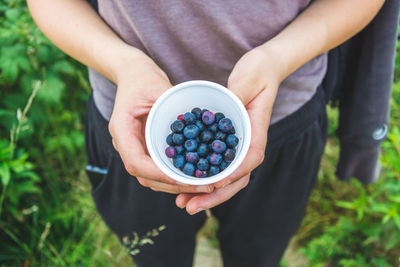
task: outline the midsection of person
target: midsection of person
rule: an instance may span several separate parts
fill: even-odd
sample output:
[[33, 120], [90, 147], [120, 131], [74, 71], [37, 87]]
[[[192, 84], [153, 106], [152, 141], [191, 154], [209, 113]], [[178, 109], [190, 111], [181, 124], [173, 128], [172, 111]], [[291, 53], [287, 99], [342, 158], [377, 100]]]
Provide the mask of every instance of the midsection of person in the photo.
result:
[[[166, 73], [173, 84], [195, 79], [208, 80], [219, 83], [226, 86], [228, 77], [239, 58], [248, 51], [266, 42], [276, 35], [310, 4], [310, 0], [287, 1], [283, 0], [218, 1], [212, 0], [193, 1], [175, 0], [164, 1], [156, 0], [137, 1], [121, 0], [110, 1], [105, 0], [98, 0], [99, 15], [125, 42], [143, 51], [153, 59]], [[299, 109], [306, 102], [310, 99], [325, 75], [327, 63], [327, 55], [323, 54], [310, 61], [289, 76], [281, 83], [272, 113], [271, 124], [276, 122]], [[116, 86], [96, 71], [89, 69], [90, 79], [94, 92], [94, 100], [102, 115], [108, 120], [110, 119], [116, 92]]]

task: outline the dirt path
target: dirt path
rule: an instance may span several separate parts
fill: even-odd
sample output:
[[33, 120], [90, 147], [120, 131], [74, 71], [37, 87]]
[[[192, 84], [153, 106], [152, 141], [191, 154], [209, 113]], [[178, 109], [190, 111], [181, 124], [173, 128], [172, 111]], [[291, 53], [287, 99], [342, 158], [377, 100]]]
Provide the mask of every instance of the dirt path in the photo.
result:
[[[211, 245], [207, 238], [201, 236], [198, 240], [195, 252], [194, 261], [193, 267], [223, 267], [223, 265], [220, 251], [216, 248]], [[294, 267], [301, 266], [308, 266], [308, 262], [306, 258], [296, 250], [296, 245], [294, 240], [289, 245], [289, 246], [284, 255], [283, 260], [286, 264], [282, 266]]]
[[195, 251], [194, 262], [193, 267], [221, 267], [223, 266], [222, 261], [221, 254], [219, 250], [211, 246], [208, 240], [204, 237], [200, 237], [197, 241], [196, 249]]

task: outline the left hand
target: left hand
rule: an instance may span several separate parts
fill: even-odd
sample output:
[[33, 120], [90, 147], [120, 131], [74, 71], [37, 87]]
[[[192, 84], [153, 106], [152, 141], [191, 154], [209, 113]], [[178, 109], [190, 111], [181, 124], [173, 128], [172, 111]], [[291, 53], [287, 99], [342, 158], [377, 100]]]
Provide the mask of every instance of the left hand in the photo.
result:
[[279, 85], [282, 79], [281, 75], [279, 62], [273, 54], [268, 53], [266, 49], [261, 46], [246, 53], [236, 64], [228, 80], [228, 89], [232, 90], [241, 100], [245, 106], [250, 118], [252, 133], [250, 147], [245, 159], [235, 172], [226, 178], [214, 184], [216, 189], [212, 193], [198, 194], [193, 194], [187, 193], [179, 194], [176, 199], [176, 205], [181, 208], [186, 207], [188, 214], [194, 214], [200, 211], [214, 207], [228, 200], [247, 185], [249, 181], [251, 171], [263, 162], [264, 158], [269, 124], [273, 106]]

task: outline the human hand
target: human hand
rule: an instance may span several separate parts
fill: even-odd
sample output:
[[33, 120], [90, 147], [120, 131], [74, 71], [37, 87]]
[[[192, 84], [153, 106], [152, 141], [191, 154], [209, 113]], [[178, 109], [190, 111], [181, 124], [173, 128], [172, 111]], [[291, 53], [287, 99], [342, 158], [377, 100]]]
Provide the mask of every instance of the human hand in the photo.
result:
[[194, 214], [200, 211], [214, 207], [228, 200], [248, 184], [251, 171], [263, 162], [266, 146], [268, 129], [273, 106], [279, 85], [283, 78], [283, 70], [284, 66], [280, 66], [278, 58], [271, 54], [265, 49], [258, 47], [245, 54], [236, 64], [228, 80], [228, 88], [234, 92], [241, 100], [245, 106], [250, 118], [252, 133], [251, 141], [249, 150], [244, 160], [237, 170], [225, 179], [214, 184], [216, 189], [212, 192], [207, 194], [190, 194], [184, 193], [177, 196], [176, 201], [176, 205], [181, 208], [186, 207], [188, 214]]
[[143, 54], [143, 56], [135, 57], [134, 64], [127, 67], [123, 67], [118, 73], [118, 77], [117, 81], [118, 87], [113, 112], [109, 124], [109, 129], [114, 147], [119, 153], [126, 169], [128, 173], [136, 177], [141, 185], [152, 189], [155, 191], [161, 191], [171, 193], [187, 193], [210, 192], [214, 189], [213, 185], [196, 186], [180, 184], [163, 173], [159, 169], [152, 160], [146, 149], [145, 136], [145, 125], [148, 114], [152, 106], [160, 95], [172, 86], [166, 74], [149, 58]]

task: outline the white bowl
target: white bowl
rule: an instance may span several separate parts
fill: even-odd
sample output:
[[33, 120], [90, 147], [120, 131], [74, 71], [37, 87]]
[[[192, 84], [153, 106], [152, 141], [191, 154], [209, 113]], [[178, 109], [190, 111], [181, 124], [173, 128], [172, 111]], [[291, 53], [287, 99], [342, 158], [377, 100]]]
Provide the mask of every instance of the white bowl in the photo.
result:
[[[251, 128], [249, 116], [244, 106], [238, 97], [225, 87], [216, 83], [202, 80], [194, 80], [179, 84], [168, 90], [159, 97], [153, 106], [147, 119], [145, 133], [146, 143], [149, 154], [157, 166], [168, 176], [182, 183], [194, 185], [202, 185], [214, 183], [225, 178], [235, 171], [242, 162], [246, 155], [250, 145], [251, 135]], [[189, 176], [173, 166], [172, 160], [165, 155], [165, 149], [169, 146], [166, 142], [166, 138], [171, 132], [170, 125], [176, 120], [178, 115], [192, 110], [195, 106], [201, 109], [207, 109], [215, 113], [222, 112], [225, 116], [231, 120], [236, 131], [235, 135], [239, 138], [239, 142], [236, 148], [236, 154], [235, 158], [225, 170], [216, 175], [204, 178], [200, 178]]]

